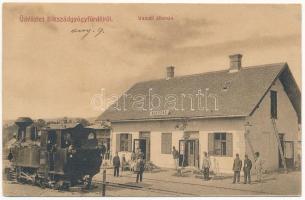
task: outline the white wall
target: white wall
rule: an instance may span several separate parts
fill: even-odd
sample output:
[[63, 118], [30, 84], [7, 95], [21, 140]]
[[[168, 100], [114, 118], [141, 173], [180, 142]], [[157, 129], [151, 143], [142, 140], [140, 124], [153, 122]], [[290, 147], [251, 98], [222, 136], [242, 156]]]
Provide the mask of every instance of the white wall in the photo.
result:
[[[163, 120], [161, 121], [156, 121], [134, 122], [112, 122], [112, 131], [115, 132], [122, 132], [122, 133], [146, 131], [153, 132], [168, 132], [179, 131], [179, 129], [176, 129], [176, 125], [182, 121], [176, 120]], [[199, 119], [189, 120], [185, 131], [206, 131], [213, 130], [217, 129], [221, 131], [226, 130], [244, 130], [243, 125], [244, 127], [244, 118], [239, 118], [223, 118], [203, 119]]]
[[[212, 165], [211, 170], [216, 171], [216, 170], [223, 173], [232, 173], [232, 166], [234, 157], [236, 153], [239, 153], [241, 158], [243, 158], [245, 154], [245, 141], [243, 136], [244, 132], [243, 131], [227, 130], [221, 130], [223, 131], [232, 133], [233, 137], [233, 156], [223, 156], [225, 157], [217, 156], [211, 156], [211, 163]], [[172, 154], [161, 154], [161, 132], [151, 132], [151, 144], [153, 148], [151, 150], [151, 161], [158, 166], [163, 167], [170, 168], [174, 168], [175, 164], [173, 159]], [[201, 168], [203, 157], [203, 152], [208, 152], [208, 134], [212, 132], [220, 132], [216, 128], [215, 130], [205, 131], [199, 131], [199, 157], [200, 155], [199, 165]], [[179, 140], [183, 139], [183, 131], [176, 131], [172, 133], [172, 146], [175, 146], [178, 151], [179, 148]]]
[[[239, 154], [241, 159], [243, 159], [245, 154], [245, 146], [244, 133], [243, 131], [229, 130], [222, 130], [220, 131], [225, 132], [232, 133], [233, 139], [233, 155], [231, 156], [210, 156], [211, 162], [211, 170], [215, 172], [216, 173], [233, 173], [232, 171], [233, 161], [237, 153]], [[214, 132], [220, 132], [219, 130], [215, 129], [214, 130], [206, 131], [200, 131], [200, 161], [200, 167], [202, 166], [203, 154], [203, 152], [208, 152], [208, 134]]]
[[[151, 132], [151, 161], [156, 165], [162, 167], [171, 168], [175, 168], [175, 165], [172, 154], [161, 154], [161, 137], [162, 133], [160, 132]], [[179, 141], [182, 137], [183, 135], [183, 131], [176, 131], [172, 132], [172, 146], [175, 146], [178, 151], [179, 148]]]
[[[122, 133], [124, 132], [113, 132], [112, 131], [111, 137], [112, 137], [111, 141], [112, 157], [113, 158], [117, 149], [116, 148], [116, 137], [117, 139], [116, 135]], [[125, 151], [119, 151], [118, 154], [121, 159], [123, 154], [124, 154], [126, 159], [126, 160], [130, 160], [131, 154], [131, 152]], [[125, 132], [123, 133], [127, 133], [132, 134], [132, 147], [133, 145], [133, 140], [135, 139], [139, 139], [139, 132]]]
[[[248, 136], [246, 136], [250, 139], [246, 141], [247, 146], [246, 150], [252, 160], [254, 159], [249, 145], [248, 146], [248, 141], [250, 141], [253, 147], [254, 152], [256, 151], [260, 152], [261, 156], [264, 161], [264, 168], [267, 170], [273, 170], [278, 169], [279, 164], [279, 158], [277, 142], [275, 137], [271, 119], [270, 116], [270, 92], [269, 92], [264, 98], [259, 106], [259, 108], [254, 112], [253, 116], [249, 117], [249, 121], [251, 125], [249, 129], [250, 131]], [[272, 87], [271, 90], [277, 91], [278, 118], [276, 121], [277, 128], [279, 133], [285, 133], [284, 140], [294, 141], [298, 140], [297, 136], [298, 130], [298, 122], [296, 113], [280, 81], [278, 79]]]
[[[232, 166], [234, 157], [236, 153], [240, 154], [241, 158], [243, 158], [245, 150], [244, 139], [242, 131], [228, 130], [221, 130], [223, 131], [232, 133], [233, 137], [233, 156], [227, 156], [223, 157], [219, 156], [211, 156], [211, 170], [218, 172], [225, 173], [232, 173]], [[151, 132], [151, 136], [150, 140], [151, 142], [151, 161], [156, 165], [160, 167], [170, 168], [174, 168], [175, 165], [172, 154], [161, 154], [161, 136], [162, 132]], [[200, 158], [199, 163], [201, 168], [203, 156], [203, 152], [208, 152], [208, 134], [212, 132], [219, 132], [219, 130], [215, 129], [216, 130], [202, 131], [199, 132], [199, 152]], [[179, 140], [183, 139], [183, 131], [173, 131], [172, 134], [172, 146], [175, 146], [178, 151], [179, 148]], [[126, 158], [129, 161], [131, 152], [119, 152], [119, 155], [121, 158], [124, 153]], [[113, 152], [115, 153], [116, 149], [115, 150], [116, 140], [116, 134], [120, 134], [115, 132], [114, 135], [112, 145]], [[139, 138], [139, 132], [129, 132], [132, 134], [132, 138], [135, 139]]]

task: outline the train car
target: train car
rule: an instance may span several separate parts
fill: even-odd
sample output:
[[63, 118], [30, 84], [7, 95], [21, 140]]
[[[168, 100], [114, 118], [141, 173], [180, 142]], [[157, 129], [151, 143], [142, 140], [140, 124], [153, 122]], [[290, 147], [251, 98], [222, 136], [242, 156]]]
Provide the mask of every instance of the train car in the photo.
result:
[[16, 180], [19, 182], [24, 182], [34, 184], [43, 187], [49, 187], [59, 189], [66, 189], [72, 186], [78, 185], [82, 185], [89, 189], [90, 187], [93, 176], [99, 172], [102, 161], [102, 149], [99, 148], [95, 133], [84, 127], [79, 123], [70, 123], [52, 124], [38, 131], [30, 118], [25, 117], [19, 118], [15, 122], [18, 127], [18, 131], [16, 137], [16, 141], [10, 149], [12, 167], [11, 169], [15, 174]]

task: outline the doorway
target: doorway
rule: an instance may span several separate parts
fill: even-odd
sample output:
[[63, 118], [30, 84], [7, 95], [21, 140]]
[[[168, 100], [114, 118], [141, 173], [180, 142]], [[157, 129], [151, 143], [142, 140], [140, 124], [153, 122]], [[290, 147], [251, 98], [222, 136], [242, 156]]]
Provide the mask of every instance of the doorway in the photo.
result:
[[284, 141], [284, 144], [285, 154], [284, 154], [287, 167], [288, 168], [293, 168], [294, 166], [294, 142], [292, 141]]
[[145, 160], [147, 160], [148, 156], [147, 158], [147, 140], [145, 139], [134, 139], [134, 150], [132, 151], [137, 152], [135, 151], [139, 148], [143, 154]]
[[50, 131], [48, 135], [47, 136], [47, 147], [48, 157], [49, 171], [53, 171], [55, 170], [56, 154], [56, 147], [57, 135], [55, 131]]
[[[140, 148], [144, 148], [142, 149], [141, 149], [144, 155], [144, 159], [147, 161], [150, 161], [150, 132], [148, 131], [141, 131], [139, 134], [139, 139], [142, 140], [142, 144], [140, 144]], [[145, 151], [144, 149], [145, 147]]]
[[179, 140], [179, 166], [190, 166], [199, 168], [199, 140], [197, 139], [189, 139], [187, 140]]
[[52, 147], [57, 143], [57, 135], [55, 131], [50, 131], [48, 135], [47, 136], [47, 150], [50, 151], [51, 151]]

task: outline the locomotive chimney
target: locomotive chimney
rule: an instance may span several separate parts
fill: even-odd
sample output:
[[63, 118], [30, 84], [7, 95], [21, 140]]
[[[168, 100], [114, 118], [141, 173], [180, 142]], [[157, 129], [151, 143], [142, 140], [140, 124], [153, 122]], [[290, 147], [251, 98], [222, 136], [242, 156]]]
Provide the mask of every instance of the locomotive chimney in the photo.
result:
[[15, 122], [15, 123], [18, 127], [17, 137], [18, 141], [20, 139], [24, 139], [28, 136], [26, 136], [26, 131], [27, 127], [29, 127], [32, 123], [33, 125], [33, 120], [31, 118], [27, 117], [22, 117], [18, 118]]

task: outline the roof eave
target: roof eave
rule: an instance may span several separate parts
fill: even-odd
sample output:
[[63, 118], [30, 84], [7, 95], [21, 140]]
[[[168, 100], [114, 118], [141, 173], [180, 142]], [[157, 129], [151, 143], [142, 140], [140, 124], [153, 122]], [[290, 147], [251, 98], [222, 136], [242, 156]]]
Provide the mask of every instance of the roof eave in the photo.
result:
[[160, 118], [151, 118], [133, 119], [125, 119], [113, 120], [109, 120], [113, 123], [126, 122], [135, 122], [152, 121], [162, 121], [179, 120], [185, 120], [202, 119], [209, 119], [226, 118], [243, 118], [249, 116], [247, 115], [228, 115], [226, 116], [206, 116], [208, 117], [203, 116], [187, 117], [178, 117]]

